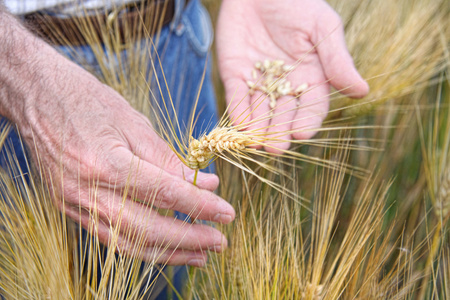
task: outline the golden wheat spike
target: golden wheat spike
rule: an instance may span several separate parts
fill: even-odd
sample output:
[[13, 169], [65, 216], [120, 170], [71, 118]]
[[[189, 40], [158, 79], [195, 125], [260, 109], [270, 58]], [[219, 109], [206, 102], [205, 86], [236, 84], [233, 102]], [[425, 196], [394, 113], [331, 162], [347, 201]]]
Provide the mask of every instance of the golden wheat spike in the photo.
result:
[[211, 162], [215, 154], [219, 154], [225, 151], [242, 151], [246, 149], [246, 147], [250, 145], [252, 140], [250, 136], [233, 128], [227, 127], [216, 127], [208, 134], [202, 136], [198, 139], [192, 138], [188, 148], [189, 148], [188, 152], [187, 161], [188, 166], [193, 169], [202, 169], [207, 167]]

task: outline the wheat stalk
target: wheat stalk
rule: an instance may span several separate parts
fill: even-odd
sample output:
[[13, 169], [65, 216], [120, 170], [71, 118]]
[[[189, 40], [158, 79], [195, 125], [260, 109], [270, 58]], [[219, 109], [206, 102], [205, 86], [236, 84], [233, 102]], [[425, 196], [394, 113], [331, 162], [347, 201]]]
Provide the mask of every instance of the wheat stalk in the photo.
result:
[[[310, 299], [403, 299], [414, 290], [414, 284], [418, 279], [407, 272], [412, 266], [419, 247], [413, 248], [410, 241], [404, 242], [403, 247], [411, 251], [398, 252], [391, 243], [392, 229], [383, 230], [381, 225], [383, 218], [387, 187], [376, 188], [369, 181], [364, 183], [366, 189], [361, 198], [355, 201], [356, 208], [345, 221], [340, 219], [339, 212], [346, 193], [345, 170], [336, 171], [322, 167], [314, 181], [314, 208], [304, 217], [303, 206], [289, 200], [285, 197], [241, 172], [246, 184], [238, 195], [233, 187], [243, 180], [236, 175], [240, 170], [236, 167], [231, 171], [226, 172], [227, 177], [221, 190], [221, 195], [232, 200], [239, 212], [236, 226], [229, 228], [223, 228], [231, 237], [230, 250], [218, 255], [212, 255], [212, 261], [197, 279], [197, 288], [193, 290], [194, 298], [207, 299], [295, 299], [299, 297]], [[346, 159], [344, 154], [336, 159]], [[302, 177], [297, 177], [296, 181], [303, 181]], [[392, 264], [391, 259], [397, 262]]]
[[368, 80], [371, 91], [367, 97], [359, 101], [340, 97], [331, 103], [333, 107], [341, 107], [345, 108], [339, 114], [347, 116], [358, 116], [368, 114], [384, 103], [416, 92], [420, 89], [424, 89], [432, 83], [428, 80], [446, 68], [445, 55], [448, 44], [450, 22], [448, 16], [448, 1], [410, 1], [398, 0], [396, 1], [363, 1], [357, 4], [351, 1], [329, 1], [341, 15], [346, 26], [346, 37], [349, 50], [352, 54], [362, 76]]
[[[327, 298], [344, 295], [349, 298], [385, 298], [389, 295], [398, 298], [406, 298], [414, 288], [415, 276], [409, 276], [414, 255], [399, 255], [393, 271], [386, 274], [383, 266], [388, 267], [386, 253], [390, 253], [389, 235], [381, 230], [385, 190], [374, 196], [366, 189], [351, 219], [351, 224], [337, 250], [330, 241], [334, 233], [331, 220], [336, 218], [335, 208], [339, 206], [341, 193], [332, 192], [332, 187], [320, 194], [323, 187], [335, 185], [334, 191], [346, 188], [342, 184], [343, 170], [360, 171], [344, 161], [336, 161], [313, 152], [303, 153], [289, 150], [281, 157], [290, 161], [282, 164], [289, 172], [275, 164], [274, 155], [250, 147], [256, 145], [277, 148], [277, 143], [285, 142], [283, 137], [287, 132], [278, 132], [272, 136], [266, 136], [260, 131], [245, 131], [245, 122], [234, 127], [225, 116], [219, 124], [212, 124], [214, 134], [205, 133], [196, 139], [192, 137], [192, 125], [185, 131], [185, 137], [176, 134], [183, 126], [170, 111], [178, 105], [170, 99], [165, 99], [164, 107], [149, 107], [149, 95], [154, 93], [142, 72], [150, 62], [157, 68], [158, 58], [148, 49], [134, 49], [135, 60], [128, 69], [121, 65], [121, 51], [133, 43], [117, 41], [111, 36], [105, 50], [95, 46], [98, 41], [91, 41], [101, 66], [101, 79], [121, 92], [135, 107], [155, 117], [163, 136], [187, 165], [195, 169], [202, 168], [219, 157], [239, 168], [230, 172], [231, 176], [243, 170], [248, 174], [239, 181], [222, 181], [225, 198], [243, 200], [242, 215], [233, 229], [233, 236], [241, 239], [235, 251], [230, 251], [234, 257], [240, 256], [239, 263], [234, 261], [231, 268], [240, 267], [239, 272], [221, 272], [231, 258], [219, 257], [205, 290], [213, 289], [214, 298], [241, 298], [256, 299], [279, 298], [292, 299], [304, 292]], [[380, 47], [381, 42], [389, 44], [384, 34], [381, 40], [375, 39], [377, 28], [383, 33], [382, 25], [393, 25], [388, 22], [381, 22], [376, 18], [384, 11], [393, 13], [404, 10], [396, 8], [384, 10], [374, 4], [373, 15], [361, 10], [348, 30], [349, 44], [359, 66], [376, 66], [363, 74], [371, 79], [373, 91], [372, 102], [398, 96], [416, 89], [416, 84], [434, 74], [433, 66], [440, 63], [441, 56], [427, 52], [426, 47], [420, 48], [411, 57], [415, 60], [397, 64], [411, 48], [406, 41], [418, 39], [416, 23], [411, 21], [397, 36], [406, 47]], [[316, 186], [316, 199], [320, 199], [309, 216], [314, 219], [314, 230], [304, 224], [305, 215], [303, 206], [285, 200], [298, 199], [300, 192], [279, 178], [299, 178], [291, 173], [298, 171], [292, 161], [306, 161], [341, 174], [338, 180], [330, 175], [323, 185], [317, 187], [319, 180], [303, 175], [304, 186]], [[106, 298], [109, 278], [104, 278], [99, 291], [96, 281], [96, 269], [99, 250], [94, 239], [94, 246], [85, 258], [91, 267], [89, 289], [81, 283], [85, 274], [81, 272], [74, 279], [78, 294], [73, 298]], [[5, 265], [3, 274], [16, 270], [29, 271], [27, 279], [34, 279], [37, 283], [29, 288], [46, 286], [40, 297], [57, 297], [58, 288], [48, 288], [47, 282], [39, 284], [39, 280], [47, 278], [34, 271], [37, 257], [49, 255], [39, 248], [30, 249], [30, 262], [25, 261], [21, 266]], [[407, 2], [399, 2], [402, 6], [424, 11], [410, 20], [428, 20], [432, 26], [425, 26], [426, 30], [437, 29], [431, 34], [421, 34], [429, 46], [441, 26], [434, 22], [440, 18], [431, 18], [424, 0], [424, 6], [411, 5]], [[340, 139], [331, 137], [295, 143], [318, 148], [352, 148]], [[107, 273], [122, 265], [117, 273], [136, 272], [133, 268], [127, 270], [124, 260], [108, 260]], [[350, 127], [327, 122], [321, 131], [329, 133]], [[37, 224], [27, 212], [22, 214], [24, 220], [28, 220], [30, 228]], [[341, 5], [350, 9], [355, 4], [351, 1], [342, 1]], [[26, 240], [16, 248], [26, 250], [30, 243]], [[157, 85], [161, 89], [170, 87], [165, 79]], [[53, 276], [48, 281], [66, 280], [66, 276]], [[44, 259], [45, 263], [61, 264], [61, 260]], [[402, 248], [414, 253], [409, 243], [402, 243]], [[245, 190], [245, 198], [236, 197], [241, 187]], [[357, 146], [352, 149], [362, 151], [374, 148]], [[121, 298], [126, 298], [125, 290], [115, 292]], [[267, 115], [252, 122], [256, 123], [271, 117]], [[334, 94], [333, 104], [343, 100]], [[356, 142], [372, 142], [367, 139], [352, 139]], [[16, 285], [9, 290], [21, 290], [22, 286]], [[89, 35], [89, 26], [83, 25], [85, 32]], [[335, 108], [332, 112], [341, 112], [343, 108]], [[352, 101], [350, 108], [360, 105]], [[10, 231], [18, 236], [24, 232]], [[102, 33], [109, 36], [106, 26]], [[11, 228], [21, 228], [13, 222]], [[240, 288], [234, 288], [232, 283], [238, 283]], [[52, 252], [62, 254], [65, 249]], [[51, 197], [46, 194], [42, 198], [47, 200]], [[383, 239], [381, 244], [373, 240]], [[119, 60], [119, 69], [114, 63]], [[386, 81], [375, 81], [381, 77]], [[11, 277], [9, 283], [18, 278]], [[123, 277], [124, 282], [132, 279]], [[359, 26], [370, 23], [369, 27]], [[274, 205], [268, 209], [267, 203]], [[411, 79], [410, 74], [418, 75]], [[200, 287], [195, 293], [202, 292]], [[367, 32], [358, 32], [358, 28]], [[60, 231], [51, 231], [57, 235]]]
[[449, 218], [450, 210], [450, 167], [446, 167], [443, 175], [440, 181], [440, 186], [438, 190], [436, 202], [435, 207], [437, 216], [441, 218], [441, 217], [445, 220]]

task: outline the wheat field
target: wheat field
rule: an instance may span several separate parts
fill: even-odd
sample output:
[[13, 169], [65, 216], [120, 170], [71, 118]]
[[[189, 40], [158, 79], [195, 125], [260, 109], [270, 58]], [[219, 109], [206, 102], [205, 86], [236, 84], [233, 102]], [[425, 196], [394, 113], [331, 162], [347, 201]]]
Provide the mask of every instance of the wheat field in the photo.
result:
[[[156, 76], [141, 76], [149, 64], [156, 75], [160, 53], [153, 52], [158, 34], [147, 33], [155, 38], [132, 54], [132, 63], [116, 68], [111, 61], [124, 45], [113, 40], [95, 53], [104, 64], [95, 73], [101, 80], [119, 92], [138, 110], [150, 119], [158, 133], [186, 166], [198, 171], [214, 161], [220, 180], [218, 194], [232, 204], [238, 215], [231, 225], [215, 225], [228, 239], [229, 248], [222, 253], [211, 253], [205, 268], [189, 268], [187, 281], [181, 290], [170, 291], [166, 298], [193, 299], [450, 299], [450, 293], [450, 36], [450, 4], [444, 0], [345, 1], [329, 0], [330, 5], [341, 15], [345, 28], [347, 44], [357, 68], [370, 85], [370, 94], [362, 100], [349, 99], [332, 90], [330, 96], [330, 112], [318, 134], [310, 140], [297, 141], [282, 155], [274, 155], [250, 146], [255, 143], [264, 146], [275, 141], [228, 119], [223, 89], [215, 65], [213, 69], [221, 120], [198, 138], [191, 137], [196, 118], [182, 131], [176, 117], [177, 98], [156, 101], [158, 89], [171, 88]], [[115, 251], [120, 240], [112, 238], [106, 248], [97, 240], [99, 211], [89, 211], [91, 222], [88, 234], [61, 213], [53, 203], [54, 194], [41, 166], [34, 164], [31, 175], [22, 172], [13, 153], [7, 156], [14, 168], [0, 171], [1, 198], [0, 249], [0, 294], [7, 299], [147, 299], [146, 291], [152, 291], [159, 277], [164, 277], [172, 288], [174, 268], [139, 260], [145, 239], [139, 232], [130, 231], [127, 237], [138, 245], [131, 256]], [[204, 0], [214, 23], [220, 6], [220, 1]], [[12, 126], [3, 124], [0, 140], [2, 147]], [[90, 26], [78, 24], [88, 37]]]

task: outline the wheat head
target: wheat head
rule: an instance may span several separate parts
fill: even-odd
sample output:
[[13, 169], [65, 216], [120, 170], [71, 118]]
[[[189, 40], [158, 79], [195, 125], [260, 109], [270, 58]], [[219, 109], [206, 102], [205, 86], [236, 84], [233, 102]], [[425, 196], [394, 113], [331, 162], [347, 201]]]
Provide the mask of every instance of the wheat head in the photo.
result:
[[204, 134], [198, 139], [191, 138], [189, 145], [187, 160], [188, 166], [192, 169], [201, 169], [207, 167], [213, 159], [215, 154], [221, 153], [224, 151], [243, 151], [251, 144], [252, 138], [244, 132], [240, 132], [236, 129], [229, 127], [216, 127], [208, 134]]

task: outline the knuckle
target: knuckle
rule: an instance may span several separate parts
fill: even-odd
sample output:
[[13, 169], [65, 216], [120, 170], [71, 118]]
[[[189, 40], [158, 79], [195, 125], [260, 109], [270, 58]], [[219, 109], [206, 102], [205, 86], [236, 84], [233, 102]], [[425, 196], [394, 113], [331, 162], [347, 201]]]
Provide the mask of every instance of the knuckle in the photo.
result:
[[83, 153], [83, 156], [79, 158], [78, 163], [79, 167], [78, 167], [80, 175], [84, 177], [91, 178], [95, 178], [101, 176], [103, 170], [105, 165], [105, 162], [98, 159], [98, 157], [89, 151]]
[[180, 185], [177, 181], [161, 180], [157, 186], [156, 195], [156, 204], [159, 208], [172, 210], [177, 205], [176, 192], [176, 191], [180, 189]]
[[163, 160], [163, 165], [164, 169], [178, 171], [176, 170], [181, 169], [181, 163], [178, 157], [174, 154], [172, 152], [170, 149], [166, 149], [168, 150], [165, 152], [169, 154], [165, 156]]
[[98, 163], [97, 166], [97, 174], [95, 174], [99, 179], [105, 182], [110, 182], [111, 180], [115, 183], [122, 183], [127, 181], [127, 179], [130, 175], [135, 176], [139, 175], [129, 173], [140, 168], [134, 168], [133, 166], [138, 164], [138, 162], [124, 160], [124, 156], [117, 152], [113, 150], [108, 155], [104, 155]]
[[173, 258], [174, 250], [170, 249], [166, 249], [168, 250], [160, 251], [154, 251], [153, 255], [153, 259], [156, 263], [163, 264], [174, 265], [174, 263], [176, 260], [176, 258], [174, 256]]

